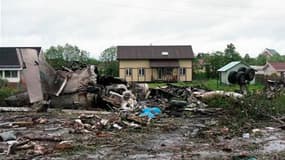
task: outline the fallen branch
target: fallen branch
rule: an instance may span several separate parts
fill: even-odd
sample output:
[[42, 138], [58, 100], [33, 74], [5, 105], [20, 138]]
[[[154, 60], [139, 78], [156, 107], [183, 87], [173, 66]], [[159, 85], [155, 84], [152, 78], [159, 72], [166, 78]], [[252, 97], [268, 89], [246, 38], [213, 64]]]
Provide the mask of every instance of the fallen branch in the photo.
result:
[[273, 116], [269, 116], [269, 117], [278, 122], [282, 124], [282, 125], [285, 124], [285, 122], [280, 119]]

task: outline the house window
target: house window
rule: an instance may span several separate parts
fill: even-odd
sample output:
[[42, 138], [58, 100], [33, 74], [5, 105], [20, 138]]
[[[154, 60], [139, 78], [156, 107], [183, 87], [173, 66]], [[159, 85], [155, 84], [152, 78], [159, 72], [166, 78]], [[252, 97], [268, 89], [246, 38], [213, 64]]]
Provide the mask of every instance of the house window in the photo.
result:
[[131, 68], [127, 68], [126, 71], [126, 76], [131, 76], [132, 74], [132, 69]]
[[18, 77], [18, 72], [16, 71], [11, 71], [11, 77], [16, 78]]
[[186, 74], [186, 68], [180, 68], [179, 72], [181, 76], [185, 76]]
[[139, 68], [139, 76], [144, 76], [145, 74], [145, 69], [143, 68]]
[[3, 71], [0, 71], [0, 78], [4, 77], [3, 76]]
[[5, 78], [17, 78], [18, 76], [18, 72], [16, 71], [5, 71]]

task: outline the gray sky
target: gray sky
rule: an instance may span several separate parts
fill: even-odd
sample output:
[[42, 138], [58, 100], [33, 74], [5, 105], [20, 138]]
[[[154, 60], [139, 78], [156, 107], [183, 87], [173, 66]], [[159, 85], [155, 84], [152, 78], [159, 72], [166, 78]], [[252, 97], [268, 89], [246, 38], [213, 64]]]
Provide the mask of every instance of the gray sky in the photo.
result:
[[92, 56], [97, 57], [105, 48], [114, 45], [192, 45], [195, 53], [202, 52], [210, 52], [224, 49], [228, 43], [234, 43], [238, 51], [243, 55], [248, 52], [251, 56], [256, 56], [265, 48], [273, 48], [281, 53], [285, 54], [285, 2], [281, 0], [181, 0], [174, 1], [159, 0], [0, 0], [0, 46], [43, 46], [45, 49], [52, 45], [69, 43], [75, 45], [92, 53]]

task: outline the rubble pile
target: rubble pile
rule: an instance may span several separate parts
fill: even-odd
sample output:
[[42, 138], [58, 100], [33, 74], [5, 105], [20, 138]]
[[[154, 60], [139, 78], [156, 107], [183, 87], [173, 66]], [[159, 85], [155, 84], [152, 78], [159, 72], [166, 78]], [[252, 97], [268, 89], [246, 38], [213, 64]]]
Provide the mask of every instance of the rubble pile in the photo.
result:
[[276, 97], [282, 94], [284, 94], [285, 90], [285, 83], [282, 81], [276, 81], [268, 80], [267, 83], [267, 85], [265, 89], [265, 93], [268, 99], [271, 99]]

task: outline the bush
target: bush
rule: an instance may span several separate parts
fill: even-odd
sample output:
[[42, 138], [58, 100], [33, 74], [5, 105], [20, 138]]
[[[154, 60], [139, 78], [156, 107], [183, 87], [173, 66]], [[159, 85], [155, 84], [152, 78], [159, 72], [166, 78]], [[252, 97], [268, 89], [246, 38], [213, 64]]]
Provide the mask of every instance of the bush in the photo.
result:
[[285, 100], [285, 95], [283, 94], [282, 94], [274, 99], [269, 99], [263, 94], [253, 94], [243, 98], [242, 100], [235, 100], [234, 98], [221, 96], [217, 96], [207, 99], [207, 104], [211, 107], [216, 107], [223, 108], [229, 111], [230, 115], [248, 118], [251, 118], [255, 120], [262, 119], [262, 118], [272, 116], [270, 115], [276, 116], [283, 115], [285, 112], [285, 106], [284, 108]]
[[0, 88], [6, 87], [8, 83], [9, 82], [5, 79], [0, 79]]
[[4, 103], [5, 98], [6, 98], [16, 93], [16, 90], [12, 88], [7, 87], [3, 87], [1, 88], [0, 89], [0, 104], [1, 106], [5, 105], [5, 101]]
[[248, 96], [247, 96], [240, 100], [237, 100], [233, 98], [228, 97], [218, 96], [212, 97], [206, 100], [209, 107], [213, 107], [224, 108], [224, 113], [222, 117], [221, 125], [225, 125], [237, 132], [243, 130], [240, 128], [248, 126], [252, 122], [262, 121], [266, 120], [271, 119], [271, 116], [280, 116], [284, 115], [285, 111], [285, 95], [283, 94], [273, 99], [268, 99], [265, 94], [253, 94]]

